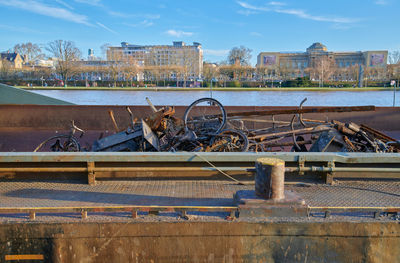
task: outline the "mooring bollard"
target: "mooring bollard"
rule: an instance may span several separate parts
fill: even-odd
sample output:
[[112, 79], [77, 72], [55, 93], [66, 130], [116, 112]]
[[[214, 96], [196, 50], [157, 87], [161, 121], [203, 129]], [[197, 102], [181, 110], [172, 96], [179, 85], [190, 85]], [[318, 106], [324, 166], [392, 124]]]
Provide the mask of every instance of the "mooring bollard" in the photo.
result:
[[285, 162], [282, 160], [274, 158], [261, 158], [256, 160], [255, 166], [256, 170], [255, 185], [255, 194], [260, 197], [267, 199], [280, 200], [285, 198], [284, 189], [284, 184], [285, 166]]

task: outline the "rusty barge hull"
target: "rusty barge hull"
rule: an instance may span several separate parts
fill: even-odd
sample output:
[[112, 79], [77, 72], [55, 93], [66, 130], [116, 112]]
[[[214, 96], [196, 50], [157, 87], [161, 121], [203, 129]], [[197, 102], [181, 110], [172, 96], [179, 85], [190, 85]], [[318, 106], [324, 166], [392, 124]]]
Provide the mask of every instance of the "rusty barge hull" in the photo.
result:
[[51, 224], [37, 223], [30, 223], [22, 225], [12, 224], [0, 224], [0, 256], [2, 260], [11, 256], [17, 257], [22, 255], [43, 259], [35, 262], [396, 262], [400, 261], [399, 246], [399, 223], [358, 223], [336, 222], [323, 223], [285, 222], [278, 223], [268, 222], [232, 222], [228, 223], [214, 222], [184, 222], [176, 223], [155, 222], [151, 223], [55, 223]]
[[[90, 145], [101, 136], [106, 136], [114, 132], [114, 127], [108, 113], [109, 109], [114, 112], [116, 123], [118, 123], [121, 129], [127, 128], [130, 122], [130, 118], [124, 106], [80, 106], [70, 105], [66, 106], [20, 105], [0, 105], [0, 152], [26, 152], [33, 151], [38, 144], [49, 137], [57, 134], [68, 133], [70, 126], [71, 120], [74, 120], [76, 125], [86, 131], [85, 135], [80, 139], [81, 146]], [[336, 112], [314, 113], [309, 113], [305, 115], [308, 119], [333, 120], [337, 120], [343, 122], [354, 122], [360, 124], [364, 124], [377, 130], [383, 131], [390, 136], [400, 140], [400, 122], [395, 121], [400, 119], [400, 108], [392, 107], [378, 107], [373, 111]], [[292, 111], [298, 109], [298, 107], [272, 107], [226, 106], [228, 114], [234, 112]], [[135, 117], [139, 119], [144, 118], [150, 114], [152, 110], [147, 106], [130, 106]], [[262, 128], [265, 123], [250, 122], [245, 125], [251, 129]], [[176, 117], [182, 117], [186, 107], [184, 106], [176, 106]], [[287, 115], [280, 115], [274, 118], [284, 121], [290, 121], [292, 114]], [[271, 120], [272, 116], [268, 115], [263, 117], [266, 120]], [[304, 107], [304, 111], [311, 107]]]
[[[68, 106], [0, 105], [0, 199], [0, 261], [27, 260], [34, 262], [333, 262], [400, 262], [400, 225], [398, 221], [400, 209], [398, 194], [400, 187], [400, 154], [332, 153], [159, 153], [32, 153], [33, 149], [42, 141], [50, 136], [68, 131], [71, 120], [87, 131], [81, 142], [91, 144], [103, 133], [113, 133], [114, 128], [107, 112], [113, 109], [117, 124], [129, 124], [129, 116], [123, 106]], [[286, 161], [288, 189], [308, 195], [310, 217], [241, 217], [239, 207], [235, 205], [231, 194], [238, 190], [254, 189], [252, 185], [238, 187], [221, 175], [220, 170], [229, 173], [239, 181], [254, 182], [254, 161], [261, 157], [277, 157]], [[372, 112], [356, 112], [307, 114], [307, 118], [323, 120], [327, 118], [345, 122], [350, 121], [367, 125], [400, 140], [400, 108], [377, 108]], [[226, 107], [228, 112], [279, 110], [294, 110], [298, 107]], [[362, 178], [385, 182], [369, 187], [366, 183], [329, 185], [335, 180], [353, 180]], [[132, 112], [138, 119], [150, 114], [149, 106], [132, 106]], [[176, 107], [176, 116], [182, 116], [186, 107]], [[291, 115], [278, 117], [289, 122]], [[217, 218], [210, 215], [214, 212], [219, 213]]]

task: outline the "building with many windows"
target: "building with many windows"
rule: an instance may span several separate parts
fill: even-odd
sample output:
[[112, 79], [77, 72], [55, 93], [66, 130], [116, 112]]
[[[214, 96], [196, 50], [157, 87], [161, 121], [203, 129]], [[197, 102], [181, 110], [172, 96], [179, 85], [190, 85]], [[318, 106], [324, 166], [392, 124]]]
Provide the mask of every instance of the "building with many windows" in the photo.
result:
[[321, 67], [321, 63], [329, 64], [329, 63], [337, 69], [343, 69], [362, 66], [366, 69], [385, 69], [387, 65], [387, 61], [388, 51], [367, 51], [345, 52], [336, 52], [328, 51], [327, 47], [320, 43], [314, 43], [304, 52], [261, 52], [257, 58], [257, 67], [264, 67], [272, 71], [291, 71], [292, 75], [301, 76], [307, 75], [307, 69], [312, 69], [317, 67]]
[[176, 42], [173, 42], [173, 45], [133, 45], [126, 42], [122, 42], [120, 47], [109, 47], [107, 51], [107, 61], [127, 61], [143, 67], [149, 66], [172, 67], [179, 67], [181, 71], [187, 72], [187, 77], [192, 78], [197, 78], [201, 77], [203, 66], [203, 51], [200, 43], [194, 42], [193, 45], [186, 45], [185, 42], [180, 41]]

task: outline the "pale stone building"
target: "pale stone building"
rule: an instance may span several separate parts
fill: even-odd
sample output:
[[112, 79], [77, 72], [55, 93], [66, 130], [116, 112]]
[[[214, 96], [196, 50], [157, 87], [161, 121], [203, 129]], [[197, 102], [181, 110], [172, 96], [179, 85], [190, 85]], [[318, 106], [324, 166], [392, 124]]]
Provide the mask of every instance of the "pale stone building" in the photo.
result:
[[383, 50], [375, 51], [336, 52], [328, 51], [327, 47], [320, 43], [314, 43], [304, 52], [261, 52], [257, 58], [257, 67], [264, 67], [273, 71], [278, 71], [283, 69], [293, 71], [291, 72], [296, 72], [297, 76], [304, 76], [307, 68], [312, 68], [316, 66], [316, 61], [324, 58], [334, 62], [335, 67], [339, 68], [347, 68], [360, 65], [367, 69], [372, 68], [386, 69], [387, 65], [387, 61], [388, 51]]
[[201, 76], [203, 68], [203, 51], [200, 43], [194, 42], [193, 45], [186, 45], [185, 42], [179, 41], [177, 42], [173, 42], [173, 45], [133, 45], [126, 42], [122, 42], [120, 47], [109, 47], [107, 51], [107, 60], [111, 61], [130, 60], [140, 66], [168, 66], [175, 67], [173, 66], [184, 68], [188, 72], [188, 76], [192, 78], [198, 78]]

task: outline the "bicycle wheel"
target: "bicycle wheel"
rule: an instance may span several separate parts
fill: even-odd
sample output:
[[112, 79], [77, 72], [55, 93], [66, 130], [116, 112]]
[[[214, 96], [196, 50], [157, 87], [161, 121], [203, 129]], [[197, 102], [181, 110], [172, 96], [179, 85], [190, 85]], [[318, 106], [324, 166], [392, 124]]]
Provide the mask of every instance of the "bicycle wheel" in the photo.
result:
[[80, 145], [76, 138], [72, 137], [69, 135], [57, 135], [47, 139], [40, 144], [35, 148], [34, 152], [79, 152], [81, 149]]
[[222, 131], [218, 134], [211, 140], [210, 145], [207, 149], [207, 151], [214, 152], [244, 152], [248, 151], [249, 147], [249, 142], [247, 136], [243, 132], [236, 130], [227, 129]]
[[225, 125], [227, 116], [224, 108], [220, 102], [212, 98], [201, 98], [201, 99], [194, 101], [186, 110], [184, 114], [184, 124], [187, 129], [194, 131], [197, 135], [214, 134], [218, 133], [222, 130]]

